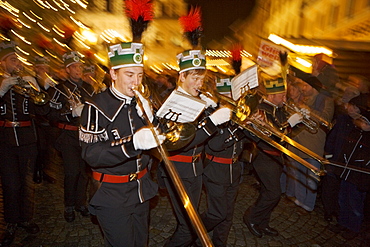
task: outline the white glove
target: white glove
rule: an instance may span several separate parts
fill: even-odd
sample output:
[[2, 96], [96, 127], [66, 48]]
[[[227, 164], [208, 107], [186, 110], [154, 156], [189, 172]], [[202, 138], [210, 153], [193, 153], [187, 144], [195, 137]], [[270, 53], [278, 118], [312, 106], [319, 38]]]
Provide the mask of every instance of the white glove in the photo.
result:
[[297, 113], [293, 114], [292, 116], [290, 116], [288, 120], [287, 120], [290, 126], [293, 127], [297, 124], [301, 122], [302, 122], [303, 116], [301, 114]]
[[231, 109], [230, 109], [226, 107], [222, 107], [210, 115], [210, 119], [216, 126], [226, 122], [230, 120], [231, 116]]
[[55, 85], [57, 84], [50, 79], [50, 78], [46, 78], [45, 81], [45, 87], [48, 87], [46, 88], [51, 87], [57, 86]]
[[[31, 84], [36, 88], [39, 90], [40, 90], [40, 88], [35, 78], [31, 76], [23, 76], [22, 79]], [[28, 86], [31, 87], [31, 85]]]
[[0, 84], [0, 97], [1, 97], [14, 85], [18, 83], [18, 81], [16, 77], [9, 77], [2, 80], [2, 82]]
[[84, 104], [82, 103], [78, 104], [73, 105], [72, 110], [72, 116], [75, 117], [80, 117], [84, 106]]
[[[139, 99], [141, 102], [145, 112], [148, 117], [150, 122], [154, 121], [153, 120], [153, 113], [152, 108], [150, 104], [147, 99], [145, 99], [138, 91], [137, 94], [139, 97]], [[139, 116], [142, 117], [143, 115], [142, 108], [141, 108], [138, 103], [136, 106], [136, 110], [137, 110]]]
[[199, 95], [202, 100], [206, 102], [206, 108], [210, 107], [211, 106], [215, 108], [216, 106], [217, 108], [217, 103], [210, 98], [209, 98], [203, 94], [201, 94]]
[[[158, 146], [154, 136], [150, 128], [144, 127], [137, 131], [133, 136], [133, 143], [136, 150], [148, 150], [154, 148]], [[156, 134], [160, 143], [161, 145], [165, 139], [165, 136], [159, 133], [157, 129], [155, 129]]]
[[309, 118], [310, 114], [310, 110], [306, 108], [301, 108], [300, 111], [300, 113], [306, 117], [307, 118]]

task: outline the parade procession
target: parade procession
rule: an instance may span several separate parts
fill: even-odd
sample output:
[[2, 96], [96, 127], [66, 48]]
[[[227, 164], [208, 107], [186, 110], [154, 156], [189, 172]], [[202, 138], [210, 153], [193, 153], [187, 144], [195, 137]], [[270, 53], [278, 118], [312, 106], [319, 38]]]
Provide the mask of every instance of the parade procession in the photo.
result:
[[370, 28], [370, 1], [317, 1], [301, 0], [297, 1], [227, 0], [0, 0], [0, 246], [64, 246], [144, 247], [149, 246], [181, 247], [272, 246], [370, 246]]

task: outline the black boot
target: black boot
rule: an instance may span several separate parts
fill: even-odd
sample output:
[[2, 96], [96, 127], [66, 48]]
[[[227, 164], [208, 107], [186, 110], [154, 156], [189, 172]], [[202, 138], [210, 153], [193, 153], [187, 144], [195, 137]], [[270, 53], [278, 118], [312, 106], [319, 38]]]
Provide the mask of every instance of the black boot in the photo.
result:
[[1, 246], [10, 246], [13, 241], [14, 240], [17, 227], [17, 224], [15, 223], [8, 223], [5, 231], [1, 241]]

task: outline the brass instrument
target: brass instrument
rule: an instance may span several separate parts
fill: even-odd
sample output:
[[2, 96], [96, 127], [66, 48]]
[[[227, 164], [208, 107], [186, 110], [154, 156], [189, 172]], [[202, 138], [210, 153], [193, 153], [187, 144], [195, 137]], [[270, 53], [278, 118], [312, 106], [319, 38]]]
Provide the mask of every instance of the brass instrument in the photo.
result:
[[318, 115], [311, 111], [309, 114], [305, 114], [305, 112], [300, 108], [293, 103], [289, 102], [290, 103], [283, 102], [284, 106], [287, 112], [291, 115], [297, 113], [301, 114], [303, 118], [301, 123], [305, 125], [305, 127], [310, 133], [315, 134], [317, 133], [320, 126], [321, 125], [325, 127], [329, 130], [333, 127], [332, 123], [327, 121]]
[[[266, 123], [260, 120], [250, 117], [256, 108], [250, 107], [250, 111], [243, 112], [239, 111], [244, 107], [238, 104], [243, 104], [248, 101], [241, 100], [241, 98], [248, 98], [249, 91], [246, 91], [240, 98], [238, 101], [234, 101], [234, 100], [230, 98], [218, 93], [214, 94], [214, 95], [208, 92], [203, 93], [217, 98], [220, 103], [225, 102], [233, 106], [233, 115], [231, 120], [237, 124], [244, 129], [248, 130], [251, 133], [285, 154], [303, 165], [312, 171], [316, 176], [321, 176], [326, 174], [325, 170], [316, 168], [312, 165], [300, 157], [278, 143], [273, 140], [270, 136], [273, 135], [280, 138], [282, 142], [284, 141], [319, 161], [322, 165], [330, 163], [327, 160], [291, 139], [282, 133], [278, 130]], [[258, 95], [254, 93], [253, 99], [249, 99], [249, 103], [250, 102], [258, 102], [262, 99]], [[315, 177], [318, 181], [320, 179]]]
[[14, 85], [12, 87], [15, 92], [19, 94], [30, 98], [34, 104], [39, 105], [43, 105], [47, 103], [50, 99], [49, 94], [48, 96], [47, 92], [43, 91], [35, 86], [32, 82], [28, 81], [25, 80], [20, 74], [20, 70], [19, 70], [12, 72], [11, 76], [15, 76], [17, 79], [18, 83]]
[[[166, 138], [163, 144], [165, 146], [167, 151], [172, 151], [180, 149], [190, 143], [193, 139], [195, 135], [196, 129], [193, 123], [177, 123], [177, 122], [165, 119], [160, 119], [163, 126], [163, 133], [166, 137]], [[149, 99], [149, 92], [147, 84], [141, 84], [135, 89], [145, 98]]]
[[[168, 157], [169, 157], [168, 153], [164, 145], [160, 143], [157, 134], [153, 125], [150, 121], [146, 113], [137, 91], [135, 88], [134, 92], [136, 96], [137, 102], [143, 113], [143, 115], [147, 122], [157, 143], [157, 148], [162, 158], [169, 175], [177, 191], [186, 211], [195, 230], [203, 246], [213, 246], [213, 245], [201, 220], [188, 195], [175, 167]], [[145, 91], [144, 87], [139, 87], [140, 91], [143, 91], [148, 98], [147, 92], [144, 92]]]

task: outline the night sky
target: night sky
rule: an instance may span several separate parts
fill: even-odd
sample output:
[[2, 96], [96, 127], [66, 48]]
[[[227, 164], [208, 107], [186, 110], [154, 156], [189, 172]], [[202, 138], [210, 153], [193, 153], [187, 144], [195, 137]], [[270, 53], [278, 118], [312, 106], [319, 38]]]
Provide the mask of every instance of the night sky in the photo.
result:
[[214, 39], [219, 40], [223, 39], [223, 37], [231, 34], [232, 33], [229, 27], [232, 23], [239, 19], [243, 20], [251, 13], [255, 4], [256, 0], [187, 0], [188, 3], [193, 6], [200, 6], [202, 14], [202, 23], [204, 30], [204, 35], [202, 38], [202, 44], [206, 45]]

